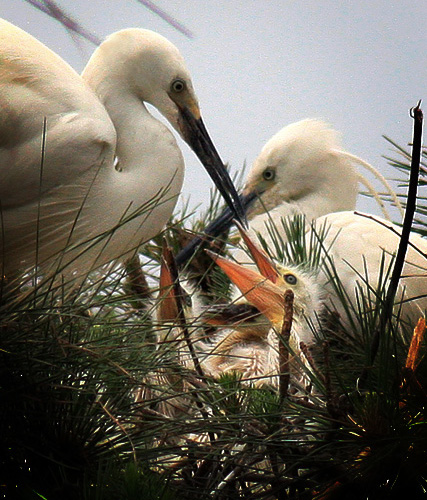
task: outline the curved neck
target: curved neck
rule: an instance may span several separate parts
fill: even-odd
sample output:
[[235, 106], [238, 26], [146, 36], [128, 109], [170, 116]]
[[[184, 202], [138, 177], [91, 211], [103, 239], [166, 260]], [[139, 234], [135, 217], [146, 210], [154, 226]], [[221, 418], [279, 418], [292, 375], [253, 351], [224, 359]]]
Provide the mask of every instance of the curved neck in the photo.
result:
[[[127, 247], [126, 240], [134, 239], [140, 241], [142, 237], [149, 239], [155, 235], [170, 216], [182, 186], [184, 165], [181, 152], [173, 135], [166, 126], [150, 114], [142, 101], [129, 89], [118, 87], [113, 78], [113, 84], [104, 81], [95, 89], [98, 97], [105, 107], [115, 129], [117, 137], [115, 155], [117, 160], [115, 165], [110, 164], [101, 169], [90, 193], [91, 200], [90, 209], [92, 220], [102, 220], [103, 227], [107, 228], [132, 214], [141, 213], [141, 217], [132, 217], [132, 221], [124, 225], [120, 245]], [[140, 226], [144, 226], [144, 232], [140, 231]]]

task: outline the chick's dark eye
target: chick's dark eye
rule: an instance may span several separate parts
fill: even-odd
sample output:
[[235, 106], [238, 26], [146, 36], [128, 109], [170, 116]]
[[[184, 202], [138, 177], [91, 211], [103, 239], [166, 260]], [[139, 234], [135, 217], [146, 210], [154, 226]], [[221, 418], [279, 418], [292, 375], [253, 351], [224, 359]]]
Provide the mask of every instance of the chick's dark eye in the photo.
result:
[[263, 173], [262, 175], [264, 179], [265, 180], [269, 181], [274, 180], [276, 174], [275, 170], [271, 168], [267, 168]]
[[177, 79], [172, 82], [171, 87], [172, 91], [178, 93], [182, 92], [185, 88], [185, 83], [184, 81], [180, 79]]
[[297, 278], [292, 274], [288, 274], [284, 276], [285, 282], [291, 285], [295, 285], [297, 282]]

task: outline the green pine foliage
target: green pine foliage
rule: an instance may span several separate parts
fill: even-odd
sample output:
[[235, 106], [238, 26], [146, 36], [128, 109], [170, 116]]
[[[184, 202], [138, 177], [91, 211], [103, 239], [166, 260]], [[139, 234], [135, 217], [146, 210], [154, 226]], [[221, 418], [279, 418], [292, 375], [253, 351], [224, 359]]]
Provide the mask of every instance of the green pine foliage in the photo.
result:
[[[424, 342], [420, 345], [418, 363], [413, 370], [405, 366], [415, 325], [406, 325], [398, 315], [383, 325], [380, 320], [386, 286], [360, 291], [357, 304], [350, 304], [322, 247], [326, 226], [308, 244], [303, 237], [304, 220], [283, 221], [290, 244], [285, 246], [272, 225], [273, 248], [268, 249], [274, 257], [312, 271], [324, 264], [345, 307], [349, 328], [345, 329], [334, 315], [310, 319], [318, 343], [311, 364], [305, 368], [311, 387], [282, 397], [267, 384], [258, 388], [242, 383], [238, 375], [225, 374], [219, 381], [198, 373], [191, 361], [183, 366], [177, 355], [177, 343], [168, 332], [171, 326], [161, 322], [155, 317], [161, 238], [144, 248], [141, 256], [152, 297], [139, 297], [133, 288], [123, 288], [124, 270], [92, 275], [77, 294], [61, 294], [59, 290], [27, 290], [26, 295], [1, 303], [0, 370], [0, 492], [4, 498], [32, 499], [122, 499], [126, 500], [211, 499], [358, 499], [421, 498], [427, 491], [427, 365]], [[211, 207], [197, 223], [185, 207], [175, 217], [167, 238], [177, 251], [184, 228], [198, 232], [219, 212], [219, 199], [214, 197]], [[216, 270], [205, 299], [227, 300], [230, 289], [224, 275]], [[425, 235], [427, 226], [421, 221], [427, 206], [421, 196], [417, 214], [418, 230]], [[192, 336], [201, 329], [199, 318], [189, 318], [185, 326]], [[372, 341], [377, 328], [382, 328], [377, 356], [372, 361]], [[383, 264], [380, 281], [385, 284], [391, 271]], [[194, 339], [196, 356], [202, 356]]]

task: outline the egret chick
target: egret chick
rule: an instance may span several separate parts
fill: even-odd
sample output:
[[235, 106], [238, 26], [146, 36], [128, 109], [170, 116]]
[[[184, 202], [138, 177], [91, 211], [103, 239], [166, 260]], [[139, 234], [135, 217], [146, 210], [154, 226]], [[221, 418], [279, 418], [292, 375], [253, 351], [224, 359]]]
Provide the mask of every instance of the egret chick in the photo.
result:
[[133, 255], [140, 245], [160, 232], [172, 212], [181, 189], [184, 171], [183, 157], [171, 131], [148, 112], [145, 103], [150, 103], [160, 111], [195, 152], [238, 218], [244, 218], [243, 211], [232, 183], [204, 126], [189, 73], [177, 48], [163, 37], [149, 30], [127, 29], [111, 35], [94, 53], [81, 77], [57, 55], [27, 33], [4, 20], [0, 20], [0, 106], [2, 114], [0, 121], [0, 186], [1, 218], [0, 245], [2, 274], [10, 279], [37, 268], [46, 276], [54, 273], [82, 279], [93, 269]]
[[215, 341], [215, 345], [204, 364], [204, 369], [217, 378], [224, 372], [236, 372], [242, 375], [242, 380], [250, 380], [257, 385], [269, 383], [277, 386], [279, 370], [279, 337], [284, 317], [284, 291], [292, 290], [294, 297], [293, 326], [288, 347], [294, 358], [291, 364], [294, 380], [300, 381], [306, 378], [301, 366], [307, 363], [300, 347], [305, 346], [309, 349], [315, 344], [315, 340], [311, 323], [321, 311], [322, 307], [321, 293], [314, 274], [294, 266], [285, 266], [272, 262], [263, 251], [259, 249], [246, 233], [241, 233], [260, 272], [226, 259], [209, 251], [212, 257], [244, 295], [247, 301], [257, 308], [267, 321], [267, 328], [260, 328], [259, 324], [243, 324], [240, 328], [232, 325], [230, 329], [219, 333]]

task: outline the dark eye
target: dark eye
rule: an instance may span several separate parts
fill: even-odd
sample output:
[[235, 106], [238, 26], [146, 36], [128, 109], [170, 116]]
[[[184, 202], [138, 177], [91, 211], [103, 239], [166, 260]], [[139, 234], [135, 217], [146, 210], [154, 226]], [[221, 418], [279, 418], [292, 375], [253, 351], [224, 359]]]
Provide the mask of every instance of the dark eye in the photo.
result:
[[269, 181], [274, 180], [276, 174], [275, 170], [271, 168], [267, 168], [263, 173], [262, 175], [264, 179], [265, 180]]
[[183, 91], [184, 90], [186, 86], [184, 81], [180, 79], [177, 79], [173, 81], [171, 85], [171, 90], [176, 93], [179, 93]]
[[297, 279], [295, 275], [291, 274], [288, 274], [284, 276], [285, 282], [291, 285], [295, 285], [297, 283]]

